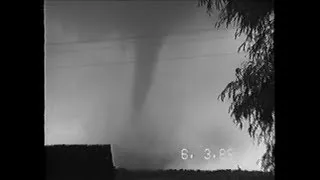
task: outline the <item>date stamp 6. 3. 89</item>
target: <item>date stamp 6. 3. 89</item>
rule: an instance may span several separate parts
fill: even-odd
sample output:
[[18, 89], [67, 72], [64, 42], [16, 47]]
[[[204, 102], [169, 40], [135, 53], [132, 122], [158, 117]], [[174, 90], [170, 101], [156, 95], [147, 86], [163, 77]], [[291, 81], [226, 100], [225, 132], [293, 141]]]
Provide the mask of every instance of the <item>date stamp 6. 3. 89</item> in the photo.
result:
[[193, 154], [192, 152], [185, 148], [184, 148], [182, 149], [181, 150], [181, 158], [184, 160], [192, 159], [196, 156], [200, 156], [200, 158], [202, 158], [206, 160], [209, 160], [217, 158], [221, 158], [232, 157], [232, 149], [230, 148], [227, 149], [221, 148], [217, 154], [215, 152], [208, 148], [204, 148], [200, 153], [201, 154]]

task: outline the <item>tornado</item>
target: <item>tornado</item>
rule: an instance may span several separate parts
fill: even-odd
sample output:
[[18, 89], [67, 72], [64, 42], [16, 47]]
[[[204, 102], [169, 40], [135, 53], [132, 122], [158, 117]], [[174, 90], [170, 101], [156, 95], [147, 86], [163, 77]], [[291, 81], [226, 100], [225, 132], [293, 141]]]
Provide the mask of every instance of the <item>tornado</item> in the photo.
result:
[[[143, 106], [146, 101], [148, 93], [152, 85], [154, 73], [158, 59], [159, 52], [161, 48], [162, 44], [162, 40], [161, 36], [156, 38], [145, 38], [137, 40], [135, 47], [135, 51], [136, 55], [135, 58], [134, 71], [133, 82], [131, 106], [132, 106], [132, 115], [137, 118], [141, 112], [143, 108]], [[144, 34], [152, 36], [152, 33], [146, 33]]]
[[133, 35], [134, 59], [134, 73], [132, 79], [133, 82], [131, 94], [130, 107], [131, 111], [129, 116], [130, 122], [128, 122], [131, 130], [127, 138], [136, 138], [143, 142], [146, 138], [143, 126], [149, 128], [147, 120], [141, 117], [143, 108], [147, 100], [147, 97], [154, 80], [154, 74], [159, 57], [159, 53], [161, 50], [164, 40], [170, 32], [174, 22], [170, 20], [170, 16], [175, 16], [171, 13], [163, 13], [166, 11], [163, 5], [155, 3], [129, 3], [122, 7], [123, 16], [119, 17], [117, 26], [124, 30], [124, 34], [128, 34]]
[[[126, 123], [126, 130], [118, 140], [119, 146], [115, 145], [113, 146], [114, 152], [116, 152], [117, 163], [122, 167], [132, 169], [156, 169], [165, 167], [166, 163], [167, 165], [171, 161], [163, 157], [155, 157], [152, 150], [156, 144], [151, 145], [150, 143], [156, 135], [150, 133], [150, 129], [154, 128], [149, 119], [143, 116], [143, 110], [146, 103], [148, 95], [154, 81], [154, 76], [157, 64], [159, 60], [159, 55], [165, 39], [169, 32], [172, 25], [166, 14], [163, 14], [164, 8], [155, 5], [155, 3], [129, 3], [122, 7], [121, 14], [123, 15], [117, 17], [117, 26], [123, 34], [123, 40], [131, 40], [134, 52], [133, 61], [134, 71], [132, 77], [132, 87], [131, 87], [128, 117], [128, 121]], [[124, 36], [130, 36], [128, 38]]]
[[131, 93], [129, 120], [127, 126], [128, 128], [120, 143], [117, 151], [124, 151], [118, 161], [119, 164], [126, 164], [127, 168], [132, 168], [137, 166], [133, 164], [139, 163], [139, 168], [147, 168], [156, 169], [166, 167], [172, 160], [167, 159], [170, 155], [155, 155], [152, 151], [161, 145], [154, 141], [157, 137], [162, 135], [155, 132], [156, 128], [151, 119], [147, 118], [144, 112], [144, 107], [147, 101], [148, 95], [153, 84], [156, 67], [159, 60], [159, 55], [165, 40], [174, 28], [188, 21], [194, 15], [192, 11], [195, 7], [191, 5], [185, 6], [180, 4], [170, 3], [168, 4], [151, 2], [149, 3], [145, 2], [143, 3], [129, 3], [123, 6], [121, 12], [117, 18], [117, 27], [120, 27], [122, 33], [133, 35], [133, 39], [134, 55], [134, 73], [132, 79], [133, 83]]

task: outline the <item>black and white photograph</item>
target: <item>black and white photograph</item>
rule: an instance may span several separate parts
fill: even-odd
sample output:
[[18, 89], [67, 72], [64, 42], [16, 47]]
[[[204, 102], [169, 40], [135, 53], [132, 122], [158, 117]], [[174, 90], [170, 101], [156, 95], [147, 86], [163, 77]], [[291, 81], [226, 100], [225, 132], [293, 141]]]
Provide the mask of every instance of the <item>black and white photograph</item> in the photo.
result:
[[46, 161], [45, 167], [47, 180], [111, 179], [116, 180], [205, 180], [210, 179], [221, 180], [226, 179], [275, 180], [275, 152], [276, 142], [275, 127], [274, 24], [274, 0], [45, 0], [43, 9], [44, 21], [45, 53], [45, 107], [44, 126]]

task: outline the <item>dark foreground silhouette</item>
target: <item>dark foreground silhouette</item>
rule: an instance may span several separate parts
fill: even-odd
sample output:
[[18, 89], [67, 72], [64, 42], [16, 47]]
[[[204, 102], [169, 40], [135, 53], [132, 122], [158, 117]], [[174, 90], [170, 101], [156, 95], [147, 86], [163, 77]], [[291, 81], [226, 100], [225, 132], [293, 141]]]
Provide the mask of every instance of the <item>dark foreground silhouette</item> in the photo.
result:
[[189, 180], [193, 179], [198, 180], [205, 180], [209, 179], [220, 180], [273, 180], [274, 178], [273, 174], [265, 172], [257, 171], [227, 170], [208, 171], [192, 170], [140, 170], [138, 171], [128, 170], [121, 168], [115, 168], [112, 159], [111, 145], [56, 145], [54, 146], [45, 146], [46, 156], [46, 180], [109, 180], [107, 179], [116, 180]]
[[267, 172], [255, 171], [229, 170], [204, 171], [196, 170], [169, 170], [147, 171], [148, 170], [140, 171], [130, 171], [125, 169], [116, 169], [116, 173], [115, 180], [153, 180], [274, 180], [274, 175]]
[[109, 145], [56, 145], [52, 146], [45, 146], [46, 156], [46, 180], [83, 180], [85, 179], [90, 180], [100, 180], [114, 179], [114, 174], [115, 170], [112, 159], [111, 146]]

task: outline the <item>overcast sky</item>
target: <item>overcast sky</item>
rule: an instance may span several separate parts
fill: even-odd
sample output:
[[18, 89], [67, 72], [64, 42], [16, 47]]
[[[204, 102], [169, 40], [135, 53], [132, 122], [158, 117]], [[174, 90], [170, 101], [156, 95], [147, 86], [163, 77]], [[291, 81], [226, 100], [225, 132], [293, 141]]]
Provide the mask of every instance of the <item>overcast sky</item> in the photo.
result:
[[[175, 168], [212, 169], [235, 168], [239, 165], [244, 169], [258, 169], [256, 162], [264, 152], [264, 147], [258, 147], [253, 144], [246, 130], [240, 130], [232, 123], [232, 119], [228, 113], [229, 101], [223, 102], [217, 100], [218, 95], [228, 83], [235, 78], [234, 74], [235, 70], [245, 58], [243, 54], [237, 54], [237, 48], [242, 40], [234, 40], [234, 29], [215, 28], [216, 14], [210, 17], [206, 13], [205, 8], [196, 7], [197, 0], [181, 2], [112, 1], [104, 2], [48, 2], [45, 9], [46, 63], [46, 144], [113, 144], [114, 161], [117, 166], [128, 168]], [[219, 158], [208, 160], [203, 159], [205, 148], [209, 148], [212, 154], [218, 155], [220, 149], [232, 148], [232, 158]], [[181, 148], [187, 148], [195, 157], [191, 160], [181, 160]]]

